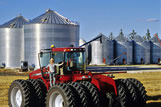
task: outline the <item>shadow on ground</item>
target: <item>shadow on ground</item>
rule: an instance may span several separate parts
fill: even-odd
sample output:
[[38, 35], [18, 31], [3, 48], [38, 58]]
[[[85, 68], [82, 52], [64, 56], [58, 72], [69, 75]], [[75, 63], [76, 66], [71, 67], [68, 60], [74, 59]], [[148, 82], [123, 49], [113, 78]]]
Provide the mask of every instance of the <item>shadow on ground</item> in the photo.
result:
[[161, 107], [161, 102], [155, 102], [151, 103], [149, 103], [145, 106], [148, 107]]
[[154, 102], [151, 102], [146, 105], [146, 107], [161, 107], [161, 102], [157, 102], [154, 101], [160, 100], [161, 100], [161, 95], [156, 95], [158, 96], [148, 96], [147, 100], [153, 100]]

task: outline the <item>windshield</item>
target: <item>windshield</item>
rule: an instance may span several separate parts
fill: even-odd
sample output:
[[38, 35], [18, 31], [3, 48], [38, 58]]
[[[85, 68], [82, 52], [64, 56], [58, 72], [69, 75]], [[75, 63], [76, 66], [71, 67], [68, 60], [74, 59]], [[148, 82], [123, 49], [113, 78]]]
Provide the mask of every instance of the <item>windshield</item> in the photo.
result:
[[51, 53], [49, 52], [45, 52], [47, 53], [41, 53], [40, 58], [40, 66], [43, 67], [47, 66], [49, 63], [51, 57]]
[[44, 67], [48, 65], [51, 58], [54, 58], [54, 63], [59, 64], [63, 62], [64, 62], [64, 71], [84, 71], [86, 67], [85, 60], [85, 52], [64, 52], [66, 53], [62, 52], [43, 52], [45, 53], [41, 53], [40, 56], [40, 63], [41, 67]]
[[85, 62], [85, 55], [84, 57], [85, 53], [83, 52], [66, 52], [65, 55], [65, 70], [68, 71], [78, 71], [85, 70], [86, 65]]
[[54, 60], [54, 63], [57, 64], [61, 63], [61, 61], [62, 63], [64, 59], [63, 56], [63, 52], [53, 52], [51, 55], [51, 52], [45, 52], [41, 54], [40, 57], [40, 63], [41, 67], [47, 66], [48, 65], [51, 58], [51, 56]]

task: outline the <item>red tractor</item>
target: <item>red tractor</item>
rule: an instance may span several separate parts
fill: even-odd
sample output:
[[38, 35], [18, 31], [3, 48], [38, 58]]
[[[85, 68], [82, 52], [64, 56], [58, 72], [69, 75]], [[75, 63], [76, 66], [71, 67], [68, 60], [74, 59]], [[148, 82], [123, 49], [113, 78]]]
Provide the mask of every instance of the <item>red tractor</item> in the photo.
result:
[[[13, 81], [9, 89], [8, 94], [8, 102], [10, 107], [68, 107], [141, 107], [145, 106], [146, 102], [146, 92], [144, 86], [137, 80], [132, 78], [124, 79], [119, 79], [115, 80], [111, 77], [102, 74], [109, 74], [113, 72], [101, 73], [93, 73], [86, 70], [85, 52], [85, 48], [76, 48], [70, 47], [72, 48], [54, 48], [41, 50], [38, 56], [39, 56], [40, 69], [34, 71], [29, 74], [29, 80], [17, 80]], [[64, 62], [62, 66], [55, 68], [57, 73], [55, 79], [56, 77], [56, 84], [51, 87], [50, 82], [48, 70], [49, 69], [45, 67], [48, 65], [50, 58], [54, 58], [56, 64]]]

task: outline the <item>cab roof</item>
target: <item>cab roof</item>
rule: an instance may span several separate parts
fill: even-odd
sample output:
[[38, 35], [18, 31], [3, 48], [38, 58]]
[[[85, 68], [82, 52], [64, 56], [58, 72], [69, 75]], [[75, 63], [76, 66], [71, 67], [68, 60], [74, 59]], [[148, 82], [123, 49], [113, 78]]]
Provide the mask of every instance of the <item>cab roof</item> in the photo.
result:
[[52, 52], [74, 52], [72, 51], [77, 52], [84, 52], [85, 50], [85, 48], [77, 48], [71, 47], [67, 47], [65, 48], [52, 48]]

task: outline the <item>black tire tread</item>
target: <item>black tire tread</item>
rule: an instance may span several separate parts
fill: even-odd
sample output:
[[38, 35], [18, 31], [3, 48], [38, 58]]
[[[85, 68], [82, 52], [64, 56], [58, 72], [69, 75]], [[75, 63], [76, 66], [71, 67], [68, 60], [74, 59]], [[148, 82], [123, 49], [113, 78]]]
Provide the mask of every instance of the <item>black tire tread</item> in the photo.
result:
[[132, 84], [128, 81], [125, 79], [119, 79], [124, 85], [125, 83], [125, 87], [126, 86], [128, 90], [130, 95], [131, 95], [132, 101], [136, 102], [135, 101], [137, 100], [137, 96], [136, 91]]
[[[48, 94], [51, 92], [53, 88], [57, 87], [58, 88], [62, 90], [64, 94], [65, 98], [68, 103], [68, 107], [77, 107], [77, 103], [78, 105], [77, 101], [78, 102], [76, 98], [75, 100], [75, 96], [73, 90], [72, 91], [71, 87], [64, 83], [60, 83], [58, 84], [57, 84], [49, 89]], [[47, 107], [48, 107], [48, 95], [47, 95], [46, 99], [46, 103]]]
[[46, 88], [41, 86], [43, 85], [39, 80], [33, 79], [29, 79], [26, 81], [28, 81], [32, 84], [33, 90], [32, 91], [34, 95], [33, 97], [36, 97], [34, 98], [35, 100], [35, 104], [40, 107], [45, 107], [45, 101], [46, 93], [45, 89], [42, 88]]
[[125, 88], [122, 83], [118, 80], [115, 80], [117, 91], [118, 96], [119, 100], [119, 103], [121, 103], [117, 105], [121, 105], [118, 107], [128, 107], [129, 106], [129, 102], [127, 97], [128, 95], [128, 93], [127, 93]]
[[128, 101], [128, 105], [131, 107], [136, 107], [138, 104], [138, 100], [137, 102], [138, 97], [137, 99], [138, 95], [137, 97], [137, 92], [135, 88], [132, 83], [125, 79], [118, 79], [119, 82], [120, 80], [120, 84], [121, 82], [126, 90]]
[[85, 90], [84, 86], [77, 82], [70, 82], [69, 85], [70, 85], [75, 89], [76, 93], [76, 96], [77, 94], [79, 101], [80, 99], [80, 103], [81, 107], [88, 107], [88, 103], [87, 94]]
[[86, 91], [88, 91], [86, 93], [90, 94], [88, 95], [89, 97], [89, 102], [91, 106], [92, 107], [100, 107], [100, 99], [99, 92], [95, 85], [94, 85], [91, 83], [87, 81], [82, 81], [79, 83], [86, 87]]
[[128, 80], [135, 85], [135, 86], [138, 91], [139, 96], [138, 99], [139, 103], [140, 101], [141, 106], [145, 106], [147, 97], [146, 93], [147, 93], [144, 86], [143, 85], [140, 81], [134, 78], [127, 78], [127, 80]]
[[13, 107], [11, 105], [10, 98], [10, 94], [12, 85], [16, 84], [20, 86], [22, 90], [22, 94], [23, 96], [22, 95], [23, 99], [23, 102], [22, 103], [24, 107], [32, 107], [33, 106], [33, 102], [31, 102], [35, 99], [32, 98], [32, 94], [31, 91], [32, 91], [30, 86], [27, 81], [19, 79], [14, 81], [13, 81], [11, 85], [10, 86], [8, 93], [9, 96], [8, 101], [9, 99], [8, 103], [10, 107]]

